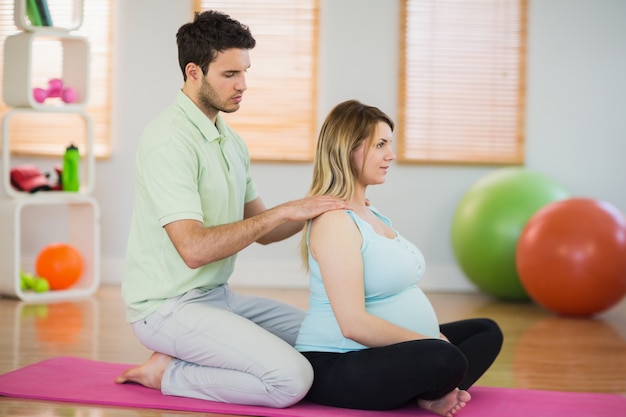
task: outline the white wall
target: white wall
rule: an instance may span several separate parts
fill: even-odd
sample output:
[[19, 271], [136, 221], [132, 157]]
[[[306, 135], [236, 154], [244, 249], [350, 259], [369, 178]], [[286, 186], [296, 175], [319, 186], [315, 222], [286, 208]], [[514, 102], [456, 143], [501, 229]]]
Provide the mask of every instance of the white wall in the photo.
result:
[[[574, 194], [607, 200], [626, 212], [626, 85], [626, 2], [619, 0], [531, 0], [529, 14], [528, 81], [527, 96], [527, 167], [553, 177], [569, 188]], [[191, 18], [191, 1], [153, 0], [118, 1], [115, 5], [114, 32], [117, 55], [114, 66], [113, 133], [114, 149], [111, 159], [98, 162], [95, 195], [101, 205], [102, 249], [102, 280], [109, 283], [121, 281], [133, 196], [132, 180], [134, 152], [143, 126], [172, 101], [183, 80], [177, 65], [175, 34], [178, 27]], [[347, 98], [355, 98], [379, 107], [396, 117], [399, 2], [390, 0], [321, 0], [321, 43], [319, 107], [320, 119], [337, 103]], [[390, 216], [399, 230], [422, 249], [429, 265], [424, 282], [424, 288], [467, 290], [473, 288], [457, 267], [450, 246], [450, 222], [457, 202], [473, 182], [495, 168], [490, 167], [395, 165], [389, 173], [387, 184], [371, 189], [370, 198], [381, 211]], [[306, 281], [297, 257], [297, 237], [265, 248], [256, 244], [241, 253], [233, 282], [254, 285], [306, 286]], [[254, 163], [253, 172], [265, 203], [271, 205], [302, 196], [309, 185], [311, 164], [268, 164]]]

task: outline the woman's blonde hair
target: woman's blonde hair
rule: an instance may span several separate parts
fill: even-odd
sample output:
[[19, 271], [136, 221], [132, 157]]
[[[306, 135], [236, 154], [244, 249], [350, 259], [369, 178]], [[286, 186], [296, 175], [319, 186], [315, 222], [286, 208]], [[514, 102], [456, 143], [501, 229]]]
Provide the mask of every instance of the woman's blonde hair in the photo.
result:
[[[390, 117], [376, 107], [366, 105], [354, 100], [349, 100], [336, 105], [327, 116], [320, 130], [315, 155], [312, 180], [308, 195], [331, 195], [348, 201], [354, 196], [354, 187], [361, 168], [353, 165], [352, 154], [365, 141], [372, 142], [378, 123], [383, 122], [390, 126], [393, 132], [394, 124]], [[306, 269], [308, 270], [308, 251], [306, 225], [300, 242], [301, 256]], [[366, 147], [364, 157], [365, 161], [369, 147]]]

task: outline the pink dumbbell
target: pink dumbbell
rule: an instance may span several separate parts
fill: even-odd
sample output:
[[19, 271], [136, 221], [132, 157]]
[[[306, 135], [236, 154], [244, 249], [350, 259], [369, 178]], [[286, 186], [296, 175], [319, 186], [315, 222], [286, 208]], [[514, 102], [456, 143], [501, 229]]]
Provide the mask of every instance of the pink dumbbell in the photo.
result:
[[34, 98], [38, 103], [42, 103], [48, 98], [61, 98], [62, 101], [66, 103], [74, 103], [77, 99], [77, 93], [73, 88], [69, 87], [64, 87], [61, 79], [56, 78], [49, 80], [47, 89], [38, 88], [34, 88], [33, 91]]

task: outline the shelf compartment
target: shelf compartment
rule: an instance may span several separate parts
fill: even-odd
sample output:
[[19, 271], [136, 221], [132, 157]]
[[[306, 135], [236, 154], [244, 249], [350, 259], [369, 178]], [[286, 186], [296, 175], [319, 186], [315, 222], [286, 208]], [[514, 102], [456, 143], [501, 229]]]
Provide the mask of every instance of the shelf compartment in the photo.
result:
[[[0, 229], [4, 231], [0, 237], [0, 295], [27, 301], [40, 301], [59, 300], [93, 295], [100, 284], [100, 232], [99, 223], [100, 211], [96, 200], [88, 196], [72, 195], [57, 195], [44, 198], [4, 199], [0, 200]], [[84, 263], [84, 269], [79, 281], [69, 288], [38, 293], [21, 289], [20, 269], [34, 274], [36, 256], [43, 247], [54, 242], [62, 242], [70, 244], [81, 253]]]
[[68, 31], [77, 30], [82, 25], [83, 19], [83, 0], [73, 0], [70, 4], [67, 0], [62, 2], [51, 0], [48, 1], [48, 6], [52, 19], [53, 26], [38, 26], [31, 23], [27, 16], [27, 0], [16, 0], [14, 6], [14, 21], [16, 26], [20, 29], [26, 31]]
[[[95, 181], [95, 162], [93, 136], [93, 122], [90, 116], [83, 112], [77, 113], [69, 110], [65, 112], [77, 125], [67, 129], [68, 133], [68, 145], [72, 142], [78, 147], [81, 154], [80, 176], [81, 186], [78, 194], [91, 194], [93, 190]], [[2, 121], [2, 171], [3, 187], [7, 195], [11, 197], [32, 197], [29, 193], [17, 190], [10, 184], [10, 172], [12, 167], [11, 158], [11, 138], [16, 136], [17, 127], [19, 122], [32, 124], [32, 120], [36, 118], [46, 118], [55, 119], [57, 114], [42, 113], [33, 109], [17, 108], [6, 112]], [[45, 194], [76, 194], [75, 192], [55, 191], [42, 191], [34, 194], [38, 196]], [[58, 159], [56, 165], [62, 165], [62, 156], [54, 156]], [[65, 149], [55, 151], [60, 155]], [[55, 149], [51, 149], [49, 153], [54, 154]], [[45, 140], [40, 147], [45, 147]]]
[[[22, 107], [31, 108], [43, 111], [79, 111], [83, 109], [89, 98], [89, 63], [90, 51], [89, 44], [86, 38], [62, 33], [40, 32], [23, 32], [9, 36], [5, 39], [4, 52], [3, 97], [6, 105], [12, 107]], [[73, 88], [77, 97], [74, 103], [65, 103], [57, 99], [49, 99], [40, 104], [35, 99], [33, 93], [34, 87], [47, 88], [48, 81], [53, 78], [60, 78], [64, 86]], [[43, 54], [46, 49], [55, 51], [60, 49], [59, 53]], [[53, 65], [58, 58], [61, 58], [57, 65]]]

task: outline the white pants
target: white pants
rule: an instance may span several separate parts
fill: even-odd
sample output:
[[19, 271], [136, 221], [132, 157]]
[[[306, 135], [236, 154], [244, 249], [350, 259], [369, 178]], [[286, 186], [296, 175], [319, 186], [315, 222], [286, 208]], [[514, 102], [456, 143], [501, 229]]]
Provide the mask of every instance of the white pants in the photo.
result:
[[295, 404], [306, 395], [313, 381], [313, 370], [308, 360], [293, 348], [304, 313], [299, 309], [273, 300], [234, 293], [226, 284], [210, 291], [196, 290], [167, 301], [153, 314], [132, 324], [133, 330], [143, 345], [152, 350], [175, 357], [166, 368], [162, 381], [162, 394], [196, 398], [221, 402], [282, 408]]

